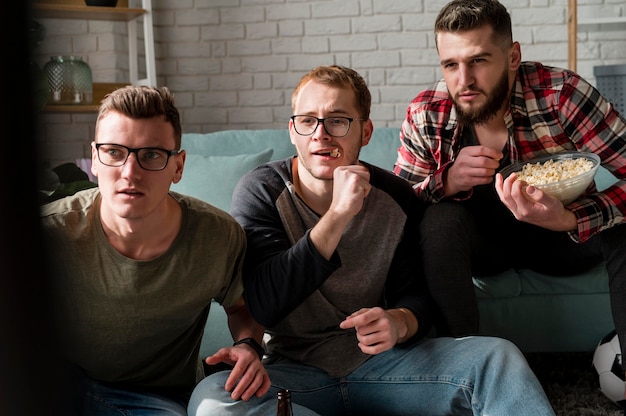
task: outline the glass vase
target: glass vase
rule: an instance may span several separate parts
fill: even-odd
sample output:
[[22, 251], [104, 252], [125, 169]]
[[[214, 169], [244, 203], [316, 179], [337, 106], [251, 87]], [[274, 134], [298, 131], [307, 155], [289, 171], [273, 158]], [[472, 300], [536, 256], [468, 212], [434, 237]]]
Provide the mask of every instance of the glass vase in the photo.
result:
[[66, 105], [92, 104], [93, 99], [93, 90], [92, 73], [88, 64], [79, 56], [52, 56], [44, 67], [44, 72], [47, 77], [50, 90], [50, 99], [47, 104]]

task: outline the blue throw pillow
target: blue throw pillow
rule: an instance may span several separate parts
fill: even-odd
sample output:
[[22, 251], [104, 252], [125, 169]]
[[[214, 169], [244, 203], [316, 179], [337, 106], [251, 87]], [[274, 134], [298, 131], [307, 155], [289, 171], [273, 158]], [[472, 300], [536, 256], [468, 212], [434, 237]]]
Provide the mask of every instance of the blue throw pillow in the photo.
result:
[[172, 191], [198, 198], [226, 211], [229, 211], [234, 188], [241, 177], [254, 168], [271, 160], [273, 149], [267, 149], [257, 154], [243, 154], [232, 156], [207, 156], [195, 154], [187, 154], [182, 179], [178, 183], [171, 186]]

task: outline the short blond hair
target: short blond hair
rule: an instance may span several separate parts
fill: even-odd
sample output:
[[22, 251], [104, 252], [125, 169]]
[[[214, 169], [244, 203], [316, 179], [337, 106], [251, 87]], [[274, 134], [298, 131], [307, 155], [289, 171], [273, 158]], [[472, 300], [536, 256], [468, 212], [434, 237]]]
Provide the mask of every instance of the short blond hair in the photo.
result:
[[334, 65], [330, 66], [318, 66], [302, 77], [292, 93], [292, 110], [295, 110], [295, 102], [302, 87], [311, 80], [329, 86], [339, 88], [346, 88], [351, 90], [355, 93], [356, 103], [360, 118], [365, 119], [369, 119], [371, 104], [371, 94], [365, 80], [353, 69], [342, 66]]

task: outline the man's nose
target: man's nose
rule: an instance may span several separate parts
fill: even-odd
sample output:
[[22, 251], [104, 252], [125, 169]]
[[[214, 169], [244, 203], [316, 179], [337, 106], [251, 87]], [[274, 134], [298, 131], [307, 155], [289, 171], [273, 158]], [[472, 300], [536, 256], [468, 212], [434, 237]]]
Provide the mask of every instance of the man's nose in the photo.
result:
[[318, 121], [318, 123], [315, 129], [312, 134], [312, 138], [316, 139], [317, 140], [321, 140], [330, 139], [330, 134], [327, 132], [323, 121]]
[[128, 172], [133, 172], [137, 170], [141, 170], [142, 169], [140, 165], [139, 164], [136, 152], [130, 152], [124, 165], [123, 166], [123, 171]]
[[474, 78], [473, 74], [471, 70], [468, 66], [462, 64], [459, 68], [458, 75], [459, 85], [462, 86], [468, 86], [473, 84], [474, 82]]

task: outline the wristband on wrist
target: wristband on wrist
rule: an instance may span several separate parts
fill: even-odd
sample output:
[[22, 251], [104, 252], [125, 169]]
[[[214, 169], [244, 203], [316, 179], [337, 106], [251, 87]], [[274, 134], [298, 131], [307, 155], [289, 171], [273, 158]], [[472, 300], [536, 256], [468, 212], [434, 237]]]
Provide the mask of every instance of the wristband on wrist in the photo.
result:
[[258, 355], [260, 360], [262, 359], [265, 354], [265, 350], [264, 349], [255, 339], [251, 337], [247, 337], [239, 340], [234, 343], [233, 346], [239, 345], [242, 344], [246, 344], [253, 348]]

